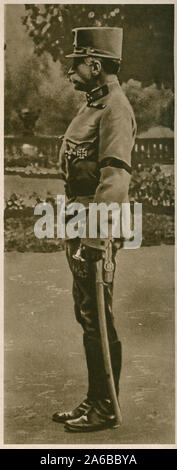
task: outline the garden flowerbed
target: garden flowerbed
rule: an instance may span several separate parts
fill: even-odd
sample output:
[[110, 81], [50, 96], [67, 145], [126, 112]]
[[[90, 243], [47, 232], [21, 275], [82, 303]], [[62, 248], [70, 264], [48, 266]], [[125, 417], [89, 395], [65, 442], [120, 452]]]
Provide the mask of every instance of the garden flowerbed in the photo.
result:
[[[158, 165], [154, 165], [150, 168], [143, 168], [141, 164], [133, 170], [129, 194], [131, 202], [141, 202], [142, 206], [143, 220], [142, 219], [143, 233], [142, 245], [146, 246], [164, 243], [169, 244], [174, 244], [174, 179], [172, 175], [165, 176]], [[40, 195], [42, 188], [42, 181], [37, 182], [37, 192], [31, 192], [30, 178], [27, 185], [25, 184], [22, 194], [14, 192], [7, 197], [5, 203], [4, 217], [5, 239], [5, 250], [8, 251], [16, 250], [21, 251], [57, 251], [64, 248], [64, 241], [56, 238], [50, 239], [36, 239], [34, 232], [34, 227], [35, 223], [39, 217], [33, 215], [36, 204], [43, 202], [49, 203], [53, 206], [55, 217], [57, 212], [55, 195], [47, 191], [45, 197]], [[55, 168], [39, 168], [31, 165], [30, 167], [22, 168], [10, 168], [10, 174], [18, 174], [28, 177], [30, 176], [38, 178], [56, 178], [60, 179], [59, 170]]]

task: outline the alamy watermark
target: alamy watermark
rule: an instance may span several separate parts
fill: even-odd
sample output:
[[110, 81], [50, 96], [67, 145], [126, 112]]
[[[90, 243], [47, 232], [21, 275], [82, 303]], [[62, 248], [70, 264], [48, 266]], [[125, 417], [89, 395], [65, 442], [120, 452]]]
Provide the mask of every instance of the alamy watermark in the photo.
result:
[[38, 203], [35, 207], [34, 211], [34, 215], [42, 216], [36, 222], [34, 226], [34, 231], [35, 235], [38, 239], [49, 238], [55, 238], [55, 236], [60, 239], [70, 238], [72, 239], [78, 237], [83, 239], [88, 238], [94, 239], [95, 238], [106, 239], [104, 238], [124, 239], [123, 248], [128, 249], [136, 249], [141, 246], [142, 238], [142, 203], [133, 203], [133, 215], [130, 209], [130, 203], [123, 203], [120, 205], [117, 203], [111, 203], [108, 205], [104, 203], [90, 203], [87, 208], [82, 204], [77, 202], [71, 203], [66, 206], [65, 195], [57, 195], [57, 212], [55, 217], [54, 208], [51, 203], [45, 202]]

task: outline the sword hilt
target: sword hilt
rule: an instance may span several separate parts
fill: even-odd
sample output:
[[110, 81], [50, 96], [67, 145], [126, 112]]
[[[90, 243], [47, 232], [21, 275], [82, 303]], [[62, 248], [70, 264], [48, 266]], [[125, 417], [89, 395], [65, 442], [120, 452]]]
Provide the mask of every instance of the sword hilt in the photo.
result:
[[77, 251], [72, 257], [74, 259], [78, 261], [85, 262], [87, 261], [81, 256], [81, 247], [79, 247]]

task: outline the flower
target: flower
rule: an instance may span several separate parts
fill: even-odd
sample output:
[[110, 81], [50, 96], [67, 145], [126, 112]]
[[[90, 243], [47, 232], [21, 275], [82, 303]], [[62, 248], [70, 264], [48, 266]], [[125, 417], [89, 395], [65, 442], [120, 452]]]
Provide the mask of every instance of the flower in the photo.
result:
[[111, 12], [110, 15], [111, 17], [115, 17], [116, 15], [115, 10]]
[[95, 13], [92, 11], [88, 13], [88, 18], [91, 19], [95, 17]]

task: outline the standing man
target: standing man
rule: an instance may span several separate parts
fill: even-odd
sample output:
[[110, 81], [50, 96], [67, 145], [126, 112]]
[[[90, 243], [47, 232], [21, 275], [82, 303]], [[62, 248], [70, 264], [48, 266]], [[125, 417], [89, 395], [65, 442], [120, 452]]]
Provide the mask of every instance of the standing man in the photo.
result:
[[[94, 27], [92, 28], [77, 28], [73, 30], [74, 36], [74, 52], [66, 57], [72, 58], [73, 62], [68, 74], [76, 90], [81, 90], [86, 92], [87, 101], [70, 124], [65, 134], [60, 155], [66, 182], [66, 194], [70, 202], [80, 202], [88, 209], [90, 202], [110, 204], [128, 202], [128, 193], [131, 170], [131, 153], [134, 143], [136, 128], [135, 118], [131, 107], [121, 88], [117, 78], [122, 54], [122, 28], [114, 28]], [[69, 265], [73, 275], [73, 290], [74, 306], [76, 318], [83, 328], [83, 339], [88, 371], [88, 390], [86, 398], [73, 411], [65, 412], [56, 412], [53, 416], [53, 420], [64, 423], [67, 431], [94, 431], [115, 425], [115, 416], [109, 392], [103, 358], [97, 309], [95, 263], [106, 250], [106, 241], [98, 239], [81, 239], [77, 238], [67, 240], [66, 245], [66, 252]], [[115, 387], [118, 396], [121, 365], [121, 345], [115, 328], [112, 308], [113, 282], [104, 284], [105, 310], [110, 351]], [[115, 267], [115, 256], [118, 243], [112, 242], [112, 260]]]

